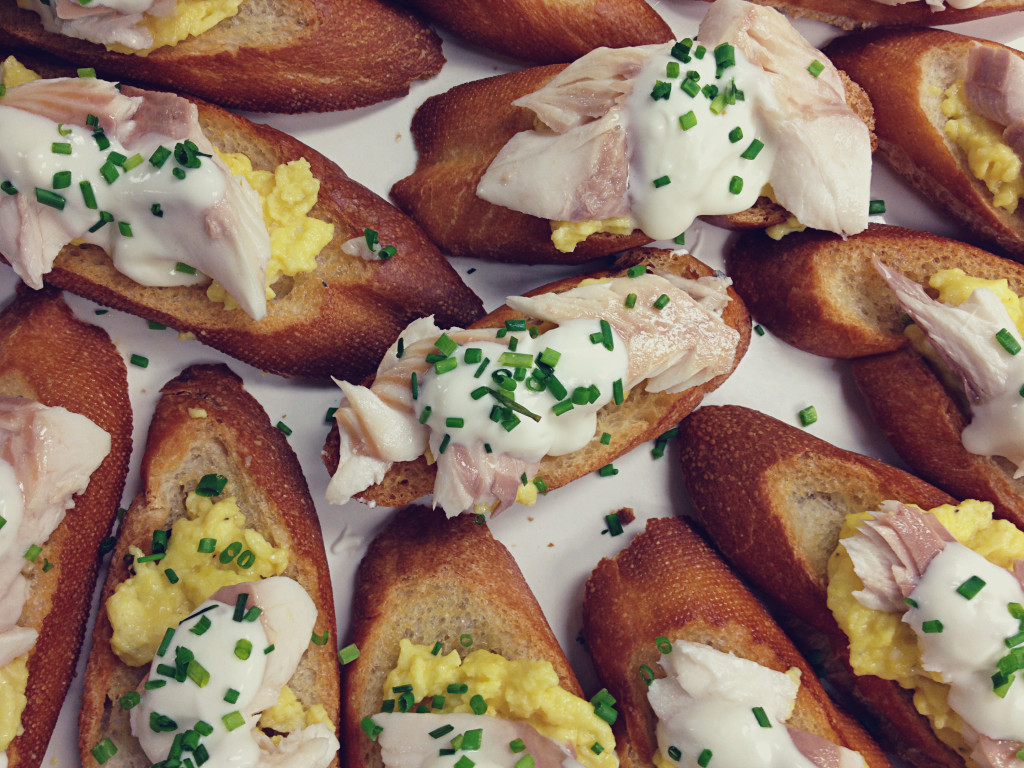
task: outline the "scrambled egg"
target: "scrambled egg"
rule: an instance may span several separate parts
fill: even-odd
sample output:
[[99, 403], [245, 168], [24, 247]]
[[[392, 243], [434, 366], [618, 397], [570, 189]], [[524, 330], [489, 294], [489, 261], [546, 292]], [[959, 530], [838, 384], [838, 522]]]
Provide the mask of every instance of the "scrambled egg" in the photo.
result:
[[[262, 730], [271, 730], [280, 733], [290, 733], [305, 727], [320, 723], [327, 725], [334, 731], [334, 726], [322, 705], [316, 704], [305, 710], [289, 686], [285, 685], [282, 689], [278, 701], [272, 706], [263, 711], [257, 726]], [[276, 742], [280, 740], [280, 736], [273, 736], [272, 740]]]
[[[970, 751], [961, 735], [964, 725], [960, 717], [950, 709], [947, 700], [949, 689], [938, 674], [922, 670], [920, 653], [913, 629], [896, 614], [868, 609], [856, 601], [851, 592], [864, 588], [844, 547], [839, 546], [829, 560], [828, 604], [838, 623], [850, 638], [850, 660], [854, 671], [860, 675], [870, 674], [896, 682], [903, 687], [914, 690], [914, 703], [919, 712], [929, 718], [938, 737], [966, 758]], [[944, 505], [930, 511], [960, 542], [999, 566], [1009, 569], [1015, 559], [1024, 558], [1024, 533], [1007, 521], [992, 519], [992, 504], [968, 499], [958, 506]], [[860, 521], [871, 517], [870, 513], [848, 515], [840, 535], [841, 539], [854, 534]]]
[[568, 253], [573, 251], [577, 244], [587, 239], [591, 235], [597, 233], [607, 233], [619, 235], [628, 235], [635, 229], [634, 224], [629, 216], [597, 220], [592, 220], [577, 222], [554, 220], [550, 222], [552, 233], [551, 238], [557, 250]]
[[0, 670], [0, 752], [5, 751], [13, 739], [23, 731], [21, 723], [21, 715], [27, 703], [25, 693], [27, 682], [27, 661], [28, 653], [13, 660]]
[[[309, 163], [304, 158], [277, 166], [274, 172], [254, 170], [248, 156], [236, 153], [218, 153], [233, 174], [243, 176], [260, 196], [263, 208], [263, 217], [270, 235], [271, 255], [266, 278], [267, 298], [272, 299], [276, 295], [270, 287], [283, 275], [291, 276], [316, 269], [316, 256], [333, 239], [334, 225], [307, 216], [317, 201], [320, 183], [312, 174]], [[234, 309], [239, 306], [220, 284], [213, 282], [206, 293], [212, 301], [223, 302], [226, 309]]]
[[191, 36], [197, 36], [210, 29], [225, 19], [236, 15], [242, 0], [178, 0], [172, 13], [164, 17], [144, 14], [142, 23], [151, 33], [154, 41], [151, 48], [143, 50], [137, 50], [114, 44], [106, 46], [108, 50], [144, 56], [161, 47], [173, 46]]
[[967, 154], [969, 168], [976, 178], [984, 182], [993, 196], [993, 205], [1004, 209], [1011, 214], [1015, 212], [1020, 198], [1024, 196], [1024, 178], [1021, 173], [1021, 160], [1010, 146], [1002, 140], [1002, 126], [972, 112], [964, 99], [964, 83], [959, 81], [946, 90], [941, 106], [944, 115], [948, 118], [944, 130], [951, 140]]
[[[256, 531], [245, 527], [245, 518], [232, 497], [217, 501], [190, 493], [186, 501], [186, 515], [175, 522], [170, 533], [166, 556], [158, 561], [134, 563], [135, 575], [120, 584], [107, 602], [106, 609], [113, 631], [111, 647], [124, 663], [133, 666], [148, 664], [153, 658], [167, 628], [176, 625], [221, 587], [280, 575], [288, 564], [288, 552], [274, 547]], [[241, 550], [225, 564], [220, 554], [234, 542], [240, 542]], [[200, 539], [216, 539], [213, 553], [198, 552]], [[144, 552], [132, 546], [129, 551], [138, 559]], [[252, 552], [252, 562], [242, 557], [245, 552]], [[177, 580], [173, 584], [167, 569], [172, 571]]]
[[[474, 651], [462, 659], [455, 649], [446, 655], [432, 655], [430, 646], [414, 644], [402, 638], [397, 666], [388, 674], [384, 689], [385, 700], [394, 698], [393, 687], [411, 684], [415, 702], [437, 695], [444, 696], [444, 708], [431, 711], [471, 713], [470, 699], [475, 695], [481, 695], [488, 705], [487, 714], [506, 719], [528, 723], [540, 733], [559, 743], [575, 744], [578, 760], [589, 768], [616, 768], [618, 762], [614, 747], [615, 742], [609, 724], [595, 715], [593, 704], [562, 689], [552, 664], [546, 661], [522, 660], [510, 661], [499, 655], [482, 649]], [[465, 684], [469, 690], [463, 694], [447, 693], [450, 684]], [[598, 756], [590, 749], [597, 742], [604, 748]]]
[[40, 76], [20, 63], [14, 56], [8, 56], [0, 66], [0, 82], [6, 87], [13, 87], [28, 82], [40, 79]]

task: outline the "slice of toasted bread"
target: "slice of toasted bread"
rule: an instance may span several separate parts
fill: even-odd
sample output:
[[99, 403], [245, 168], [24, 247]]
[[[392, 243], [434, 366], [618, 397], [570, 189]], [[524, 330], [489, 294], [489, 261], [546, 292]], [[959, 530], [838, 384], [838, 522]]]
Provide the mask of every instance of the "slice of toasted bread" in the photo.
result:
[[[511, 105], [511, 101], [544, 87], [565, 65], [549, 65], [465, 83], [424, 101], [414, 116], [411, 131], [419, 154], [415, 172], [392, 185], [391, 194], [400, 208], [410, 215], [446, 253], [506, 262], [574, 264], [652, 242], [638, 229], [625, 236], [601, 232], [588, 236], [569, 253], [558, 250], [552, 242], [550, 221], [487, 202], [475, 194], [480, 180], [500, 150], [517, 133], [535, 128], [533, 111]], [[764, 228], [786, 222], [790, 213], [764, 196], [751, 208], [736, 214], [706, 217], [711, 224], [737, 229]], [[859, 87], [842, 74], [848, 102], [870, 129], [873, 124], [871, 104]]]
[[851, 717], [840, 711], [827, 696], [814, 672], [766, 610], [695, 531], [680, 518], [649, 519], [646, 530], [613, 559], [602, 559], [586, 583], [583, 612], [585, 637], [600, 678], [618, 702], [623, 721], [616, 739], [623, 768], [653, 768], [658, 745], [655, 733], [657, 718], [647, 699], [648, 689], [639, 671], [643, 664], [662, 678], [656, 638], [703, 643], [783, 673], [794, 667], [802, 672], [794, 713], [787, 723], [861, 753], [871, 768], [891, 765], [881, 750]]
[[614, 48], [664, 42], [673, 39], [670, 27], [645, 0], [503, 0], [406, 0], [407, 4], [438, 23], [474, 43], [499, 54], [534, 63], [542, 64], [572, 61], [599, 46]]
[[[301, 142], [269, 126], [257, 124], [218, 107], [200, 103], [200, 122], [204, 131], [220, 151], [246, 153], [256, 169], [273, 170], [277, 165], [305, 157], [321, 185], [318, 201], [309, 215], [335, 225], [334, 237], [317, 258], [314, 271], [280, 279], [274, 286], [278, 297], [268, 302], [268, 315], [257, 322], [240, 310], [228, 310], [207, 298], [205, 286], [146, 287], [118, 272], [104, 250], [94, 245], [66, 245], [44, 281], [96, 301], [194, 335], [203, 342], [260, 369], [282, 375], [359, 380], [371, 373], [400, 331], [415, 318], [433, 314], [445, 325], [465, 325], [482, 315], [482, 303], [418, 227], [391, 205], [347, 176], [336, 164]], [[345, 253], [341, 248], [348, 239], [362, 237], [366, 227], [378, 232], [381, 245], [395, 246], [397, 255], [389, 259], [371, 261]]]
[[993, 206], [993, 196], [984, 183], [971, 174], [966, 155], [943, 131], [947, 119], [940, 106], [947, 88], [966, 74], [968, 52], [977, 44], [1011, 50], [1014, 55], [1024, 57], [1024, 53], [988, 41], [933, 29], [893, 29], [876, 30], [838, 38], [825, 49], [826, 54], [867, 92], [874, 106], [880, 156], [952, 217], [979, 237], [1017, 257], [1024, 256], [1024, 208], [1012, 214]]
[[870, 224], [869, 229], [845, 240], [828, 232], [805, 231], [774, 240], [761, 233], [746, 233], [730, 243], [726, 255], [726, 270], [755, 318], [783, 340], [808, 352], [829, 357], [850, 358], [892, 351], [904, 345], [902, 309], [871, 261], [873, 255], [894, 270], [925, 286], [929, 278], [941, 269], [960, 267], [968, 274], [989, 279], [1007, 278], [1011, 289], [1024, 294], [1024, 266], [962, 242], [931, 234], [888, 225]]
[[[677, 394], [645, 392], [637, 386], [622, 405], [609, 404], [599, 412], [596, 433], [608, 432], [616, 436], [607, 446], [594, 439], [581, 450], [561, 456], [543, 458], [538, 472], [549, 489], [555, 489], [607, 464], [644, 442], [652, 440], [677, 424], [680, 419], [699, 405], [704, 396], [722, 384], [729, 374], [725, 374]], [[576, 286], [584, 277], [595, 278], [618, 276], [634, 265], [644, 264], [692, 279], [714, 274], [713, 270], [688, 254], [654, 249], [635, 249], [622, 255], [613, 270], [562, 280], [531, 291], [528, 295], [566, 291]], [[432, 492], [436, 468], [421, 457], [411, 462], [396, 463], [381, 483], [358, 495], [361, 500], [385, 506], [402, 506]], [[731, 371], [746, 353], [750, 338], [749, 316], [743, 304], [730, 289], [730, 300], [722, 318], [740, 334]], [[523, 315], [504, 305], [479, 321], [475, 327], [503, 327], [507, 320], [524, 319]], [[324, 463], [332, 474], [336, 471], [338, 460], [338, 432], [335, 424], [324, 449]]]
[[[83, 763], [88, 768], [98, 765], [90, 751], [104, 738], [111, 738], [118, 750], [105, 766], [146, 766], [151, 764], [130, 732], [129, 715], [119, 704], [120, 697], [138, 687], [149, 668], [124, 665], [111, 648], [112, 627], [104, 606], [118, 585], [130, 576], [129, 545], [151, 554], [153, 531], [166, 530], [185, 513], [184, 500], [204, 475], [216, 473], [228, 478], [228, 492], [235, 498], [249, 528], [253, 528], [274, 546], [288, 549], [288, 565], [282, 575], [295, 579], [308, 593], [319, 611], [314, 631], [319, 634], [336, 627], [332, 589], [319, 521], [297, 458], [283, 433], [272, 425], [263, 408], [244, 390], [241, 380], [224, 365], [199, 365], [188, 368], [164, 386], [149, 431], [141, 468], [143, 486], [124, 518], [102, 594], [85, 676], [85, 689], [79, 721], [79, 746]], [[303, 706], [322, 704], [332, 723], [338, 723], [339, 675], [333, 644], [310, 644], [289, 684]]]
[[[846, 451], [766, 415], [740, 406], [702, 407], [680, 424], [681, 463], [683, 478], [697, 518], [728, 562], [770, 601], [826, 633], [839, 656], [846, 657], [847, 642], [826, 604], [827, 562], [838, 543], [840, 526], [848, 514], [872, 510], [883, 500], [895, 499], [927, 509], [956, 500], [912, 475], [868, 457]], [[866, 675], [851, 682], [879, 714], [880, 737], [887, 748], [920, 766], [962, 767], [963, 759], [936, 738], [927, 720], [916, 712], [909, 693], [892, 682]]]
[[906, 346], [900, 305], [871, 262], [873, 255], [894, 270], [925, 287], [930, 277], [941, 269], [961, 268], [969, 275], [989, 279], [1006, 279], [1012, 291], [1024, 295], [1024, 265], [960, 242], [925, 233], [884, 225], [872, 225], [869, 230], [844, 240], [826, 233], [802, 232], [775, 242], [760, 234], [747, 234], [732, 243], [725, 262], [736, 288], [758, 320], [785, 341], [807, 351], [831, 357], [855, 358], [850, 368], [877, 424], [885, 431], [898, 453], [917, 474], [959, 498], [976, 498], [994, 502], [997, 515], [1024, 526], [1024, 481], [1012, 479], [1016, 469], [1005, 459], [969, 454], [960, 440], [971, 415], [962, 392], [951, 390], [921, 357]]
[[131, 80], [191, 94], [230, 108], [265, 112], [320, 112], [364, 106], [406, 94], [412, 81], [435, 76], [444, 62], [439, 37], [411, 13], [381, 0], [244, 0], [237, 14], [202, 34], [144, 56], [107, 51], [105, 46], [45, 31], [37, 14], [18, 8], [14, 1], [0, 4], [0, 45], [37, 48], [65, 58], [79, 66], [93, 66], [102, 77]]
[[1024, 10], [1024, 5], [1018, 0], [987, 0], [973, 7], [960, 9], [947, 6], [939, 10], [934, 10], [923, 0], [891, 4], [877, 0], [763, 0], [762, 4], [772, 6], [794, 18], [807, 18], [825, 22], [846, 30], [884, 26], [933, 26], [959, 23]]
[[[372, 542], [357, 572], [353, 608], [352, 640], [360, 650], [360, 656], [345, 668], [343, 748], [348, 768], [381, 768], [380, 751], [360, 727], [363, 718], [381, 712], [386, 676], [397, 664], [400, 640], [407, 639], [419, 644], [442, 643], [444, 655], [456, 649], [463, 655], [476, 649], [487, 649], [510, 660], [531, 659], [551, 662], [563, 689], [582, 697], [578, 681], [531, 591], [509, 551], [492, 536], [486, 525], [467, 515], [448, 521], [442, 511], [419, 506], [403, 509]], [[466, 648], [460, 639], [468, 635], [473, 642]]]
[[49, 406], [60, 406], [89, 418], [111, 436], [111, 451], [90, 478], [88, 488], [75, 498], [74, 506], [43, 546], [41, 556], [28, 567], [29, 594], [18, 625], [35, 629], [40, 637], [28, 657], [27, 705], [20, 720], [24, 730], [6, 749], [9, 768], [36, 768], [42, 761], [74, 671], [85, 631], [94, 584], [101, 559], [100, 544], [109, 534], [122, 493], [131, 449], [132, 418], [125, 363], [104, 330], [77, 321], [54, 288], [35, 292], [19, 286], [15, 300], [0, 315], [0, 394], [30, 398]]

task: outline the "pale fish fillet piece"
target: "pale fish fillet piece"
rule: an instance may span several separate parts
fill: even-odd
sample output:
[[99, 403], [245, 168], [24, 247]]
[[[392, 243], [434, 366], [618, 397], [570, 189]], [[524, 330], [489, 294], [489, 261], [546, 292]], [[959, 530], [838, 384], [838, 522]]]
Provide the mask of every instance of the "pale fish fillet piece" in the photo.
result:
[[965, 81], [965, 91], [968, 103], [972, 110], [1004, 127], [1003, 139], [1020, 158], [1024, 159], [1024, 60], [1009, 50], [977, 44], [970, 51], [968, 59], [968, 72]]
[[[810, 45], [781, 13], [770, 8], [738, 0], [715, 0], [701, 24], [698, 37], [709, 49], [725, 41], [739, 49], [750, 62], [766, 71], [777, 103], [762, 110], [769, 140], [778, 148], [770, 179], [777, 201], [807, 226], [849, 236], [866, 229], [870, 196], [871, 151], [869, 130], [846, 103], [845, 90], [836, 68], [823, 53]], [[815, 59], [825, 67], [817, 78], [809, 74], [808, 67]]]
[[622, 104], [632, 91], [633, 79], [660, 45], [614, 49], [598, 48], [571, 64], [541, 89], [518, 99], [512, 104], [533, 110], [546, 128], [517, 133], [499, 152], [478, 184], [477, 195], [490, 202], [543, 218], [575, 221], [628, 216], [629, 202], [627, 193], [628, 155]]
[[[730, 370], [740, 334], [723, 321], [720, 315], [706, 309], [688, 293], [690, 281], [676, 279], [667, 273], [661, 272], [582, 286], [567, 294], [545, 294], [534, 297], [510, 297], [509, 305], [530, 317], [557, 323], [579, 318], [605, 318], [628, 347], [628, 379], [622, 383], [627, 390], [647, 379], [646, 391], [676, 393], [703, 383]], [[703, 302], [714, 283], [706, 280], [695, 289]], [[717, 294], [727, 302], [726, 282], [719, 280]], [[625, 307], [625, 297], [631, 293], [638, 295], [633, 309]], [[670, 298], [662, 310], [656, 309], [654, 303], [663, 294]], [[713, 303], [723, 306], [721, 298]]]
[[37, 13], [47, 31], [104, 45], [121, 45], [136, 50], [145, 50], [153, 45], [153, 36], [143, 23], [144, 12], [156, 16], [165, 16], [172, 12], [178, 0], [141, 0], [131, 3], [126, 12], [95, 3], [85, 6], [75, 0], [50, 0], [49, 5], [41, 0], [20, 0], [19, 5]]
[[[373, 716], [374, 722], [383, 728], [378, 739], [385, 768], [438, 768], [446, 764], [437, 758], [438, 739], [430, 736], [430, 732], [444, 725], [454, 725], [454, 734], [473, 729], [482, 729], [481, 749], [472, 753], [474, 758], [483, 765], [511, 766], [525, 754], [532, 755], [536, 768], [582, 768], [569, 745], [561, 745], [542, 735], [527, 723], [463, 713], [381, 713]], [[522, 740], [527, 749], [517, 754], [512, 752], [508, 745], [517, 738]], [[460, 755], [453, 755], [450, 764], [454, 764]]]
[[[177, 285], [197, 280], [171, 269], [180, 260], [221, 283], [248, 315], [257, 320], [266, 315], [266, 272], [270, 257], [270, 242], [258, 193], [241, 177], [233, 176], [201, 129], [196, 106], [182, 97], [128, 87], [119, 90], [111, 83], [93, 78], [57, 78], [33, 81], [8, 89], [0, 105], [25, 111], [55, 122], [86, 127], [87, 115], [95, 115], [108, 137], [119, 141], [129, 152], [137, 150], [147, 158], [158, 145], [190, 140], [207, 156], [201, 162], [214, 165], [224, 182], [224, 196], [195, 221], [183, 220], [175, 228], [174, 252], [161, 255], [159, 260], [169, 265], [168, 270], [155, 269], [149, 261], [138, 259], [135, 243], [114, 236], [114, 228], [106, 227], [94, 232], [71, 230], [68, 217], [24, 194], [0, 198], [0, 251], [8, 258], [17, 273], [32, 287], [38, 288], [61, 248], [76, 237], [101, 246], [111, 254], [116, 269], [144, 285]], [[167, 218], [175, 214], [168, 208]]]
[[513, 456], [506, 452], [487, 453], [481, 440], [470, 446], [457, 443], [452, 443], [442, 455], [438, 450], [442, 436], [433, 434], [430, 440], [432, 453], [436, 456], [437, 472], [434, 488], [434, 506], [443, 508], [450, 518], [464, 510], [472, 509], [478, 500], [493, 498], [499, 503], [490, 513], [497, 514], [514, 504], [524, 475], [531, 481], [536, 475], [540, 463]]

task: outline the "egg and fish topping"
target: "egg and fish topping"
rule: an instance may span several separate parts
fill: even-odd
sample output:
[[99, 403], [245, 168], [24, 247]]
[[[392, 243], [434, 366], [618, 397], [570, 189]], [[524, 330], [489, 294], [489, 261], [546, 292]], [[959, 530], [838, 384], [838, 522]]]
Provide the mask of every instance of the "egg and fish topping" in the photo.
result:
[[[990, 766], [986, 753], [995, 739], [1024, 759], [1024, 686], [1017, 679], [1024, 668], [1024, 590], [1014, 572], [1014, 564], [1024, 557], [1024, 534], [1006, 520], [992, 520], [992, 503], [968, 500], [958, 506], [944, 505], [927, 512], [895, 502], [883, 502], [878, 511], [849, 515], [841, 529], [840, 544], [829, 560], [828, 605], [850, 641], [850, 662], [857, 675], [877, 675], [914, 691], [914, 706], [930, 720], [937, 736], [973, 765]], [[905, 574], [897, 584], [897, 573]]]
[[[252, 739], [262, 748], [276, 747], [289, 736], [320, 724], [313, 735], [327, 727], [333, 740], [333, 727], [322, 704], [305, 707], [286, 684], [293, 671], [267, 673], [294, 655], [295, 664], [308, 643], [303, 634], [319, 646], [327, 642], [327, 632], [319, 636], [313, 631], [317, 611], [308, 595], [292, 580], [281, 576], [288, 564], [288, 550], [271, 545], [259, 532], [249, 528], [233, 497], [224, 495], [227, 479], [214, 474], [204, 476], [185, 500], [185, 514], [168, 530], [154, 530], [151, 555], [131, 546], [133, 575], [118, 586], [105, 605], [112, 629], [111, 648], [129, 666], [152, 665], [144, 690], [128, 692], [119, 700], [122, 708], [134, 712], [137, 705], [155, 728], [139, 728], [144, 747], [154, 760], [191, 750], [197, 767], [218, 751], [221, 738], [228, 734], [225, 748], [253, 752]], [[302, 642], [269, 641], [259, 617], [277, 619], [280, 625], [271, 633], [279, 638], [283, 627]], [[214, 690], [206, 685], [224, 669], [238, 678]], [[107, 738], [96, 747], [100, 755], [110, 755], [117, 747]], [[270, 737], [250, 736], [254, 728], [276, 734]], [[269, 691], [261, 689], [264, 678], [274, 680]], [[268, 656], [283, 647], [286, 653]], [[229, 736], [244, 724], [240, 735]], [[186, 720], [193, 724], [179, 727]]]
[[4, 62], [0, 104], [0, 125], [7, 140], [0, 150], [0, 206], [25, 208], [21, 227], [36, 223], [45, 234], [43, 241], [19, 237], [20, 226], [7, 227], [0, 235], [0, 249], [26, 283], [37, 288], [64, 244], [93, 243], [110, 254], [115, 268], [143, 286], [184, 286], [216, 281], [208, 288], [208, 297], [259, 319], [267, 313], [267, 299], [275, 296], [271, 287], [280, 277], [314, 270], [317, 256], [333, 237], [333, 225], [308, 216], [317, 201], [320, 186], [305, 159], [292, 160], [271, 171], [255, 170], [246, 155], [219, 152], [201, 131], [195, 106], [180, 97], [117, 86], [80, 71], [80, 77], [45, 80], [33, 77], [12, 58]]
[[226, 19], [236, 15], [242, 0], [86, 0], [16, 0], [19, 7], [36, 13], [48, 31], [105, 45], [108, 50], [145, 56], [158, 48], [176, 45], [187, 38], [200, 35]]
[[[389, 673], [384, 684], [382, 713], [364, 718], [362, 728], [371, 738], [379, 741], [386, 766], [394, 749], [414, 753], [426, 764], [464, 768], [528, 768], [535, 766], [580, 765], [590, 768], [615, 768], [618, 764], [611, 727], [617, 716], [613, 699], [604, 690], [589, 702], [564, 690], [550, 661], [510, 660], [481, 648], [461, 658], [457, 649], [442, 655], [442, 642], [422, 646], [402, 638], [396, 667]], [[460, 646], [471, 647], [474, 639], [466, 633], [459, 638]]]

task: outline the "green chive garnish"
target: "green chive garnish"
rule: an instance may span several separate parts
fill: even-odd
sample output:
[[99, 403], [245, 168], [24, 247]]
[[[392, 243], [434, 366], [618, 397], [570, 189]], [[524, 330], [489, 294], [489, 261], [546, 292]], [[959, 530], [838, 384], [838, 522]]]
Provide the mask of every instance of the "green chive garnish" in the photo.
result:
[[357, 646], [353, 643], [339, 650], [338, 653], [339, 660], [342, 665], [346, 665], [359, 657], [360, 652]]

